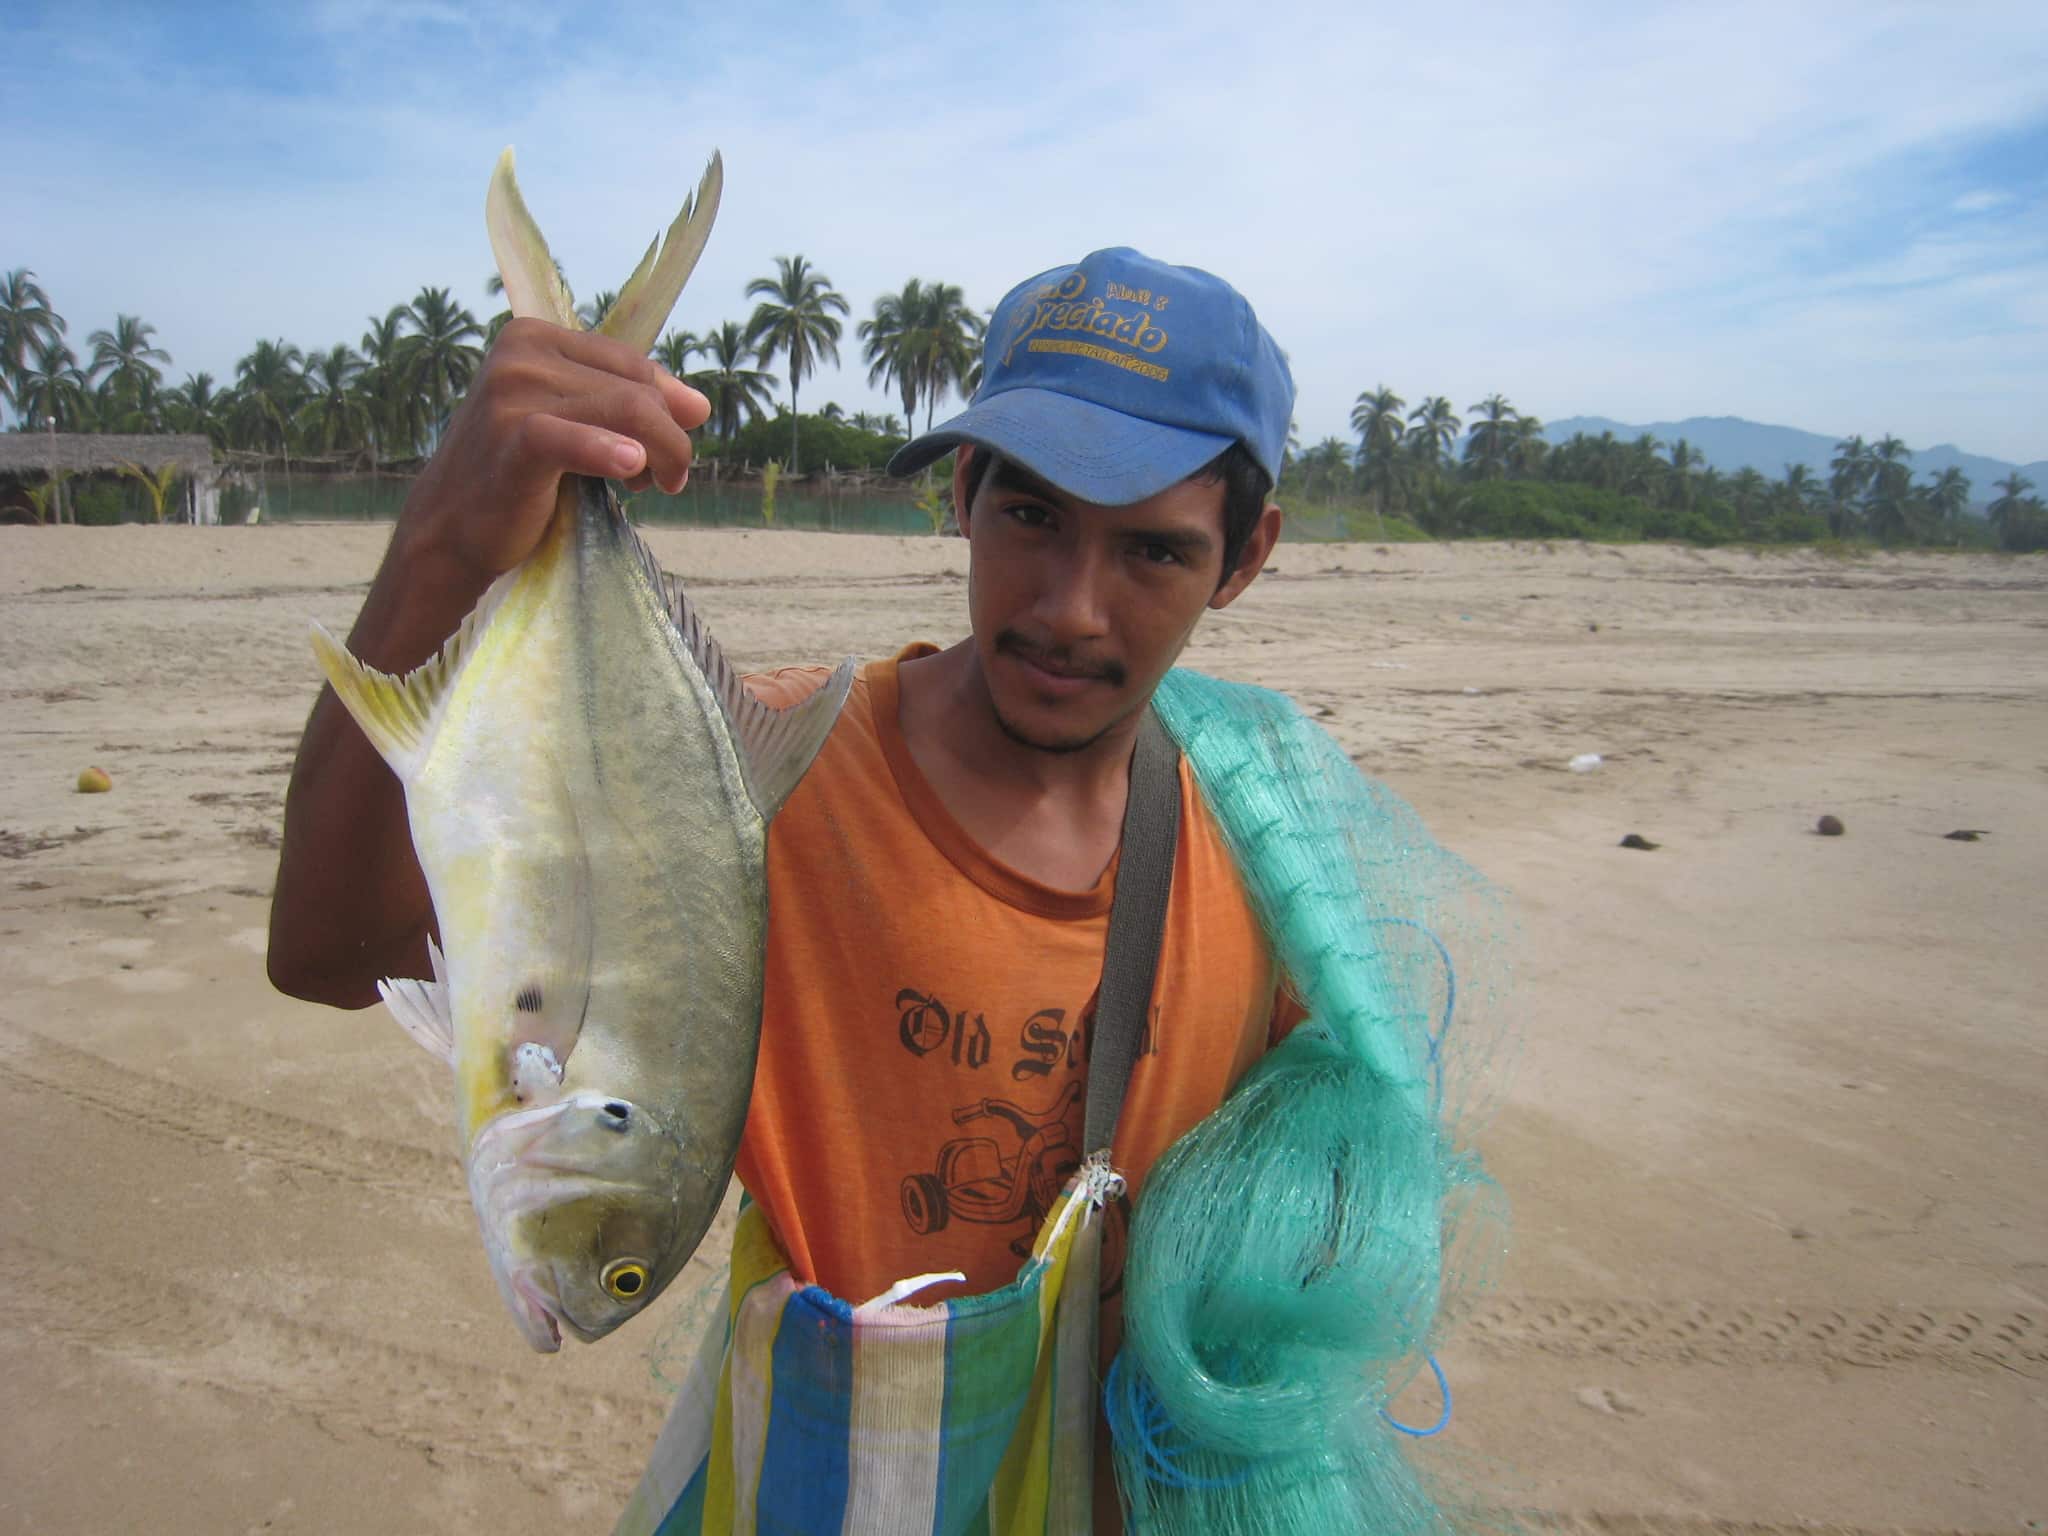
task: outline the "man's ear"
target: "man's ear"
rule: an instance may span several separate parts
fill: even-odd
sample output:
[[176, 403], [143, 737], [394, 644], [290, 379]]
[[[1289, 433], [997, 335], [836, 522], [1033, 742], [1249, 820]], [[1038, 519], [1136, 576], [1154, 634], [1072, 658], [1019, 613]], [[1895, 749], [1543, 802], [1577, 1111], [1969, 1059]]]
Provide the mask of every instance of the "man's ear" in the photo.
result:
[[1207, 603], [1212, 610], [1226, 607], [1246, 589], [1260, 572], [1278, 539], [1282, 523], [1281, 509], [1277, 504], [1268, 503], [1253, 526], [1243, 546], [1237, 566]]
[[962, 444], [955, 449], [952, 479], [952, 496], [953, 514], [959, 534], [963, 537], [968, 537], [970, 510], [967, 501], [967, 487], [971, 456], [983, 450], [971, 444]]

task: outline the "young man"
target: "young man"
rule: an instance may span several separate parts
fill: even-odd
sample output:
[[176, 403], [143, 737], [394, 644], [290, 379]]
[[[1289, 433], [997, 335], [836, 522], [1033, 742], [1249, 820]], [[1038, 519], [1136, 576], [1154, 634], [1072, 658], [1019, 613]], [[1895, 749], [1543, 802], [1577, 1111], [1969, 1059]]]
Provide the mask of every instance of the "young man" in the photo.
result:
[[[1009, 1285], [1079, 1156], [1092, 1017], [1140, 714], [1205, 612], [1232, 603], [1256, 577], [1279, 534], [1280, 512], [1271, 502], [1294, 392], [1284, 360], [1241, 296], [1213, 276], [1113, 248], [1025, 282], [1004, 299], [989, 329], [982, 387], [966, 411], [904, 449], [890, 467], [907, 475], [957, 447], [953, 502], [969, 547], [970, 635], [942, 650], [924, 644], [864, 669], [833, 736], [770, 830], [770, 943], [759, 1071], [738, 1172], [795, 1276], [858, 1304], [907, 1276], [962, 1271], [966, 1294]], [[369, 665], [399, 673], [428, 658], [486, 587], [536, 547], [564, 472], [681, 486], [704, 399], [609, 339], [516, 321], [504, 333], [409, 502], [348, 646]], [[367, 1006], [379, 977], [424, 975], [432, 910], [409, 842], [400, 788], [330, 694], [321, 695], [291, 785], [268, 964], [282, 990], [342, 1006]], [[1130, 1078], [1113, 1154], [1134, 1199], [1153, 1160], [1213, 1108], [1288, 1022], [1277, 973], [1215, 825], [1183, 767], [1181, 825], [1149, 1028]], [[797, 668], [752, 683], [772, 704], [798, 699], [825, 674]], [[1113, 1294], [1119, 1260], [1113, 1240], [1101, 1274]]]

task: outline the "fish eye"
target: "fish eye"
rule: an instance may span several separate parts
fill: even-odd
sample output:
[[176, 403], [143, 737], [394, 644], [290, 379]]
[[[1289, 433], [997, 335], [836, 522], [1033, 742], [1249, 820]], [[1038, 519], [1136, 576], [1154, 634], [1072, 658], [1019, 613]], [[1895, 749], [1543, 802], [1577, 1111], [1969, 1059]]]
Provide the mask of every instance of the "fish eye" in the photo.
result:
[[648, 1266], [636, 1259], [619, 1259], [607, 1264], [601, 1274], [601, 1282], [608, 1293], [617, 1300], [631, 1301], [644, 1292], [649, 1276]]

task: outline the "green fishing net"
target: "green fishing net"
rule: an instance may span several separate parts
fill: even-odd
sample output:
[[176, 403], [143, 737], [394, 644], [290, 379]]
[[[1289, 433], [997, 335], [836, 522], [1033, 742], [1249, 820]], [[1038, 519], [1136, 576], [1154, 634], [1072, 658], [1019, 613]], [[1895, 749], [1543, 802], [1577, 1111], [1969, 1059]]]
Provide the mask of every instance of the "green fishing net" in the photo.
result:
[[1104, 1386], [1131, 1528], [1147, 1536], [1357, 1531], [1396, 1536], [1465, 1526], [1412, 1447], [1430, 1427], [1402, 1425], [1390, 1402], [1433, 1358], [1459, 1294], [1485, 1281], [1500, 1248], [1504, 1207], [1468, 1138], [1497, 1091], [1500, 1026], [1493, 979], [1504, 970], [1504, 920], [1488, 883], [1431, 839], [1407, 805], [1359, 772], [1332, 738], [1279, 694], [1175, 670], [1154, 697], [1231, 849], [1250, 898], [1308, 1019], [1252, 1069], [1220, 1108], [1176, 1143], [1152, 1170], [1136, 1210], [1125, 1277], [1124, 1344]]

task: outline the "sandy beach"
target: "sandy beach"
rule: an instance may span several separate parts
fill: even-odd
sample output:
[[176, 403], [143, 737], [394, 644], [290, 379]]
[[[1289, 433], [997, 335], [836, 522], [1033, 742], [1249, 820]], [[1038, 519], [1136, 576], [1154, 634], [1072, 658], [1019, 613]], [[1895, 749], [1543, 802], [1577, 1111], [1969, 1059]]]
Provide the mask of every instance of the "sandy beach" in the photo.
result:
[[[1618, 1533], [2001, 1532], [2048, 1529], [2048, 949], [2048, 559], [1717, 552], [1650, 547], [1285, 545], [1246, 599], [1203, 625], [1190, 664], [1290, 691], [1513, 898], [1517, 1053], [1510, 1092], [1484, 1144], [1514, 1203], [1513, 1242], [1498, 1283], [1446, 1356], [1458, 1413], [1435, 1447], [1541, 1529]], [[692, 1303], [724, 1261], [718, 1234], [653, 1317], [596, 1346], [534, 1356], [500, 1310], [454, 1156], [446, 1074], [379, 1012], [330, 1012], [273, 993], [262, 960], [284, 786], [316, 680], [304, 624], [349, 625], [386, 538], [380, 527], [0, 529], [0, 1156], [8, 1173], [0, 1231], [0, 1531], [331, 1532], [604, 1530], [652, 1446]], [[965, 549], [960, 540], [658, 530], [651, 539], [745, 668], [874, 654], [964, 631]], [[111, 774], [111, 794], [74, 792], [87, 764]]]

